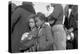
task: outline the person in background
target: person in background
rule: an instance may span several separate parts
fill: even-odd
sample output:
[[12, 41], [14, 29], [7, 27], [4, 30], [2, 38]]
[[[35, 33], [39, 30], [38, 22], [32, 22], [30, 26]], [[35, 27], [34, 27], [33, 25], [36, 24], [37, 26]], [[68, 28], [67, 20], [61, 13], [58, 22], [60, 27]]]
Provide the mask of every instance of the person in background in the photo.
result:
[[70, 19], [71, 17], [70, 22], [70, 28], [73, 27], [73, 30], [72, 31], [74, 34], [73, 47], [74, 49], [78, 49], [78, 6], [77, 5], [73, 5], [72, 10], [71, 16]]
[[64, 24], [67, 34], [67, 45], [66, 49], [72, 49], [73, 47], [71, 37], [70, 33], [71, 33], [69, 30], [69, 20], [72, 10], [72, 5], [67, 5], [65, 8], [65, 20]]
[[17, 5], [13, 3], [10, 1], [9, 4], [9, 8], [10, 10], [8, 11], [11, 11], [11, 15], [17, 8]]
[[[28, 32], [29, 30], [28, 23], [28, 19], [29, 21], [28, 16], [32, 15], [30, 14], [35, 14], [35, 12], [33, 8], [33, 6], [31, 2], [23, 2], [23, 4], [15, 10], [13, 14], [11, 16], [11, 27], [10, 25], [11, 29], [11, 52], [15, 53], [20, 52], [21, 52], [21, 49], [25, 49], [26, 47], [20, 42], [22, 34], [25, 32]], [[27, 20], [26, 21], [26, 19], [27, 19]]]
[[[73, 33], [72, 37], [73, 35], [73, 37], [72, 41], [71, 39], [67, 41], [67, 49], [77, 49], [78, 47], [78, 6], [76, 5], [68, 5], [68, 10], [67, 8], [66, 16], [64, 24], [67, 29], [67, 30], [69, 33]], [[71, 11], [70, 12], [70, 10], [71, 10]]]
[[45, 23], [45, 18], [44, 14], [40, 13], [37, 13], [36, 17], [35, 18], [36, 24], [38, 28], [38, 37], [39, 37], [37, 41], [37, 51], [45, 51], [52, 50], [53, 42], [52, 34], [51, 31], [51, 27], [46, 24]]
[[54, 7], [54, 11], [49, 15], [52, 16], [58, 21], [56, 21], [54, 27], [53, 25], [52, 30], [54, 33], [54, 39], [55, 49], [53, 50], [66, 50], [66, 33], [64, 29], [63, 20], [63, 8], [61, 4], [51, 4], [52, 7]]

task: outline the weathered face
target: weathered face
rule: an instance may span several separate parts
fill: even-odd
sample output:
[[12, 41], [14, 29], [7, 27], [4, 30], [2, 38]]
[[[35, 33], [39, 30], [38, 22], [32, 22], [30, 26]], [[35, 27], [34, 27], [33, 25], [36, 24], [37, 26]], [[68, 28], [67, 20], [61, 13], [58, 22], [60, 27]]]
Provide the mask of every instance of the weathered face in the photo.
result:
[[35, 23], [34, 19], [30, 18], [32, 19], [29, 19], [29, 25], [31, 28], [35, 27]]
[[39, 19], [39, 17], [37, 17], [36, 19], [35, 17], [37, 27], [41, 26], [43, 22]]

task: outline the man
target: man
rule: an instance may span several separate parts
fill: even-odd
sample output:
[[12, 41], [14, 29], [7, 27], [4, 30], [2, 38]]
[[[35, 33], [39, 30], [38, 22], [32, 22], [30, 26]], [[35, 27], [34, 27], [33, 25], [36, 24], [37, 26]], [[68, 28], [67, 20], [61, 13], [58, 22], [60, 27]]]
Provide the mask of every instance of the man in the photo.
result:
[[[16, 9], [14, 13], [12, 14], [11, 19], [11, 52], [16, 53], [17, 52], [21, 52], [19, 51], [23, 50], [27, 48], [21, 43], [20, 44], [21, 37], [24, 32], [26, 32], [27, 29], [27, 32], [29, 28], [28, 27], [28, 20], [27, 22], [28, 18], [27, 17], [32, 14], [35, 14], [35, 12], [32, 6], [32, 3], [30, 2], [23, 2], [23, 5], [22, 5]], [[27, 19], [27, 20], [26, 21], [26, 19]]]
[[[74, 34], [73, 39], [74, 40], [71, 40], [67, 41], [67, 49], [77, 49], [78, 47], [78, 6], [76, 5], [68, 5], [68, 8], [66, 13], [67, 15], [65, 19], [65, 20], [64, 24], [68, 31], [69, 32]], [[71, 12], [69, 11], [71, 8]], [[69, 13], [70, 13], [70, 14], [69, 15]]]
[[70, 18], [71, 18], [69, 22], [70, 22], [70, 29], [73, 28], [72, 32], [74, 33], [74, 34], [73, 47], [74, 49], [78, 49], [78, 7], [79, 6], [75, 5], [73, 7], [72, 5], [72, 10]]
[[35, 18], [36, 22], [36, 24], [38, 27], [39, 33], [38, 31], [38, 35], [39, 39], [38, 37], [37, 47], [37, 51], [43, 51], [52, 50], [53, 42], [52, 34], [51, 31], [51, 27], [49, 27], [49, 26], [45, 24], [45, 18], [44, 14], [40, 13], [39, 12]]

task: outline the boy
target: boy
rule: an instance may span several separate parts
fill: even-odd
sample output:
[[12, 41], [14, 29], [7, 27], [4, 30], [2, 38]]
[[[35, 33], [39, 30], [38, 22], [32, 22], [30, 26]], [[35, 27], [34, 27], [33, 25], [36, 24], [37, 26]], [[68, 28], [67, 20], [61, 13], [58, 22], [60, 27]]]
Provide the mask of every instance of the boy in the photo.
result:
[[44, 51], [51, 50], [53, 45], [53, 40], [51, 31], [51, 27], [45, 24], [45, 18], [44, 14], [40, 13], [38, 13], [35, 18], [36, 24], [38, 28], [38, 37], [39, 37], [37, 41], [37, 51]]

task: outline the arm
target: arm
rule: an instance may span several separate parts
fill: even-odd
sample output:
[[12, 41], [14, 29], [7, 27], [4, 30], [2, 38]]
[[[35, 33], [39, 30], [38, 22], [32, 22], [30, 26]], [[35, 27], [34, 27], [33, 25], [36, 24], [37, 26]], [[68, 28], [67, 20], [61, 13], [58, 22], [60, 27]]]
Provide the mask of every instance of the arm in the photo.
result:
[[13, 26], [19, 18], [20, 16], [20, 12], [21, 14], [20, 9], [19, 7], [16, 11], [15, 9], [15, 12], [12, 14], [11, 19], [11, 29]]
[[[36, 35], [35, 33], [36, 31], [33, 31], [28, 34], [28, 37], [24, 39], [26, 39], [21, 41], [21, 43], [23, 43], [27, 48], [29, 48], [33, 46], [36, 44], [36, 40], [37, 40]], [[27, 35], [26, 33], [25, 35]], [[35, 36], [34, 38], [33, 36]], [[28, 37], [30, 37], [28, 38]], [[30, 38], [30, 39], [29, 38]]]
[[78, 26], [77, 28], [77, 24], [76, 20], [72, 14], [70, 17], [70, 22], [69, 23], [71, 32], [72, 31], [73, 31], [77, 30]]

